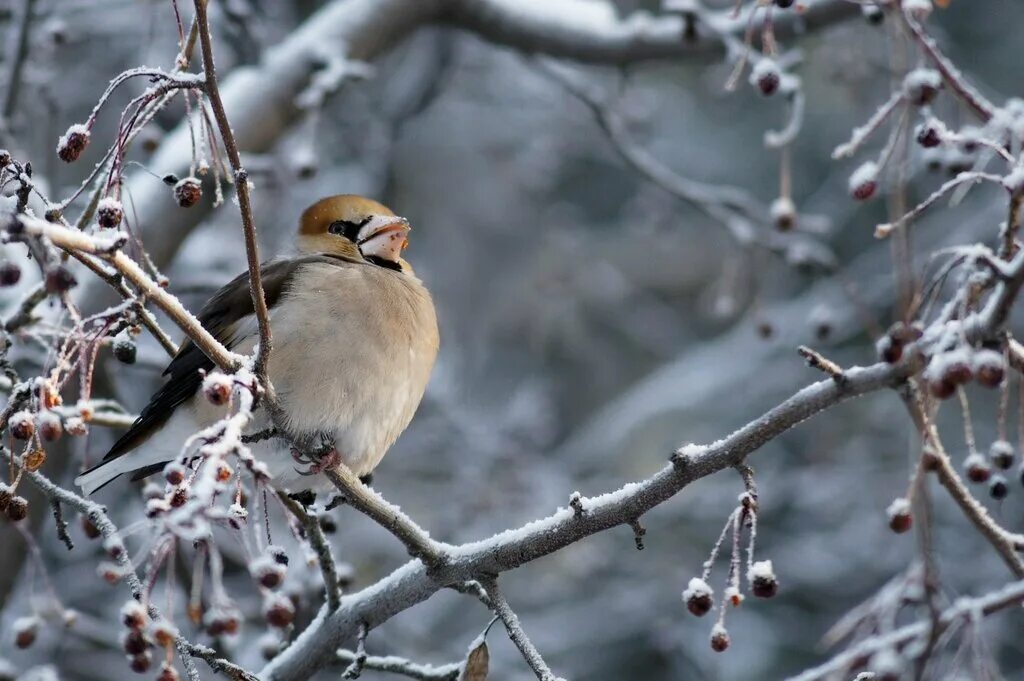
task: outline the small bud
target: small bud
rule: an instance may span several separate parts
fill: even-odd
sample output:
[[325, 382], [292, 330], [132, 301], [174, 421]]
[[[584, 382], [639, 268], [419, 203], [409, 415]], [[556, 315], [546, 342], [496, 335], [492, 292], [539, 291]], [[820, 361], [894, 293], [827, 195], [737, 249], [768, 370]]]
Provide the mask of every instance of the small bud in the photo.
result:
[[967, 476], [970, 481], [976, 483], [984, 483], [988, 481], [991, 475], [991, 469], [987, 461], [977, 453], [972, 453], [965, 459], [964, 468]]
[[995, 475], [990, 479], [989, 486], [989, 493], [992, 498], [996, 500], [1002, 500], [1008, 495], [1009, 489], [1007, 481], [1005, 477], [1001, 475]]
[[18, 522], [26, 518], [28, 513], [28, 503], [26, 499], [20, 496], [12, 496], [6, 507], [6, 514], [9, 520], [13, 522]]
[[71, 163], [77, 160], [88, 145], [90, 137], [90, 133], [87, 127], [81, 124], [76, 124], [69, 127], [65, 134], [60, 137], [56, 149], [57, 153], [60, 159], [67, 163]]
[[129, 665], [132, 671], [140, 674], [145, 673], [150, 669], [152, 662], [152, 656], [147, 650], [144, 653], [130, 657], [129, 661]]
[[912, 522], [911, 507], [908, 499], [901, 497], [894, 500], [889, 506], [886, 511], [889, 522], [890, 529], [897, 534], [901, 534], [910, 530], [912, 526]]
[[119, 361], [125, 364], [134, 364], [137, 359], [137, 345], [131, 338], [125, 335], [120, 335], [112, 342], [112, 349], [114, 357]]
[[171, 173], [166, 175], [161, 178], [163, 183], [169, 186], [174, 186], [179, 182], [179, 178], [175, 174]]
[[712, 649], [716, 652], [723, 652], [730, 646], [730, 638], [726, 629], [721, 624], [716, 624], [712, 630], [710, 638], [710, 644]]
[[279, 595], [270, 595], [265, 598], [263, 609], [264, 615], [268, 624], [277, 628], [283, 628], [289, 626], [294, 619], [295, 613], [294, 607], [291, 601], [286, 597]]
[[751, 585], [751, 590], [754, 596], [761, 598], [772, 598], [777, 594], [778, 588], [778, 582], [773, 570], [773, 566], [770, 560], [756, 562], [749, 568], [747, 577]]
[[1005, 363], [1003, 355], [995, 350], [982, 349], [974, 353], [972, 360], [972, 369], [978, 383], [986, 387], [994, 388], [999, 386], [1003, 380], [1005, 372]]
[[991, 445], [989, 451], [989, 458], [994, 466], [1002, 470], [1007, 470], [1011, 468], [1013, 464], [1015, 456], [1014, 448], [1011, 443], [1005, 440], [996, 440]]
[[764, 57], [754, 64], [750, 77], [750, 83], [757, 88], [765, 96], [770, 96], [778, 91], [781, 80], [781, 71], [777, 62], [772, 58]]
[[41, 413], [38, 418], [38, 427], [40, 436], [43, 440], [52, 442], [57, 440], [63, 435], [63, 428], [60, 417], [56, 414], [49, 411]]
[[175, 184], [173, 189], [174, 197], [179, 206], [186, 208], [194, 206], [202, 198], [202, 190], [200, 181], [194, 177], [186, 177]]
[[210, 373], [204, 380], [203, 385], [203, 392], [209, 402], [217, 406], [222, 406], [228, 403], [231, 397], [232, 387], [232, 382], [231, 378], [219, 372]]
[[97, 219], [98, 223], [101, 228], [112, 229], [119, 226], [123, 218], [123, 208], [121, 202], [115, 198], [108, 196], [101, 199], [97, 206]]
[[5, 261], [0, 264], [0, 287], [8, 287], [16, 285], [20, 281], [21, 273], [20, 267], [16, 264], [10, 261]]
[[762, 320], [757, 323], [757, 334], [763, 339], [770, 339], [774, 334], [774, 328], [770, 321]]
[[877, 189], [878, 175], [879, 170], [876, 162], [868, 161], [859, 166], [850, 176], [848, 183], [849, 191], [852, 197], [857, 200], [862, 201], [869, 199], [874, 195]]
[[21, 440], [27, 440], [33, 436], [35, 432], [35, 420], [32, 414], [26, 411], [18, 411], [10, 417], [9, 424], [11, 435], [15, 438]]
[[15, 620], [12, 627], [15, 635], [15, 644], [18, 649], [25, 649], [31, 647], [36, 640], [41, 622], [40, 618], [36, 616], [29, 616], [27, 617], [21, 617]]
[[48, 293], [53, 294], [61, 294], [66, 292], [77, 285], [77, 279], [68, 267], [62, 264], [59, 264], [46, 272], [45, 277], [45, 288]]
[[713, 591], [709, 585], [702, 579], [694, 577], [690, 579], [687, 587], [682, 594], [682, 599], [690, 612], [696, 616], [701, 617], [708, 613], [713, 606]]

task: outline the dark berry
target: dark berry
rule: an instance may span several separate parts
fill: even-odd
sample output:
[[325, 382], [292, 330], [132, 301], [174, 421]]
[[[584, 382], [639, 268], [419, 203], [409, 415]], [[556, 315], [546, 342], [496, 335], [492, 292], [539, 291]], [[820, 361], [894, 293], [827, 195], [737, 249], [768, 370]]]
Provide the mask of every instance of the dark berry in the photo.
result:
[[51, 294], [61, 294], [66, 292], [77, 285], [77, 280], [71, 271], [64, 265], [58, 265], [46, 272], [45, 279], [45, 287], [47, 292]]
[[173, 190], [175, 199], [179, 206], [187, 208], [195, 205], [202, 198], [202, 190], [200, 181], [194, 177], [188, 177], [181, 180], [176, 183]]
[[134, 364], [137, 359], [137, 346], [135, 342], [129, 338], [116, 338], [112, 345], [112, 350], [115, 358], [119, 361], [125, 364]]
[[26, 499], [20, 496], [12, 496], [6, 508], [6, 514], [9, 520], [16, 522], [23, 520], [27, 517], [28, 509], [28, 503]]
[[713, 630], [710, 639], [711, 648], [716, 652], [723, 652], [730, 646], [730, 638], [727, 631], [723, 628], [717, 625]]
[[20, 281], [21, 273], [20, 267], [16, 264], [10, 261], [6, 261], [0, 264], [0, 286], [7, 287], [16, 285]]
[[1006, 478], [1001, 475], [994, 475], [989, 482], [989, 492], [991, 497], [996, 500], [1002, 500], [1008, 495], [1009, 489]]
[[90, 134], [87, 128], [79, 123], [70, 127], [66, 133], [59, 139], [57, 147], [57, 152], [60, 159], [67, 163], [75, 162], [88, 145]]

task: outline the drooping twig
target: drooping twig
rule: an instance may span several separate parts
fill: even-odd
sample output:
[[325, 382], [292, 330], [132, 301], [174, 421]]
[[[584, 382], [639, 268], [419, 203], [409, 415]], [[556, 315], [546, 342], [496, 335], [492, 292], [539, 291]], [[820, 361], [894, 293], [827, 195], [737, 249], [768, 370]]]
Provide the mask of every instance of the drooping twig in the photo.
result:
[[305, 531], [307, 539], [316, 553], [324, 584], [329, 613], [336, 610], [340, 602], [340, 590], [336, 563], [332, 554], [330, 545], [324, 534], [317, 517], [308, 513], [302, 505], [294, 499], [282, 492], [278, 492], [277, 496], [288, 509], [301, 523]]
[[494, 612], [501, 620], [505, 626], [509, 636], [539, 680], [540, 681], [556, 681], [557, 677], [552, 672], [522, 627], [516, 614], [509, 605], [503, 594], [498, 587], [497, 578], [492, 576], [487, 576], [479, 580], [489, 595]]
[[22, 0], [21, 5], [14, 28], [14, 39], [9, 42], [9, 53], [7, 57], [7, 66], [5, 82], [5, 92], [1, 112], [4, 126], [8, 126], [16, 104], [22, 79], [22, 71], [28, 54], [30, 31], [36, 0]]
[[[451, 663], [441, 666], [418, 664], [397, 656], [365, 656], [363, 660], [363, 668], [366, 669], [400, 675], [420, 681], [454, 681], [458, 678], [462, 668], [462, 663]], [[349, 650], [339, 649], [336, 653], [337, 660], [346, 664], [352, 664], [357, 658], [357, 654]]]

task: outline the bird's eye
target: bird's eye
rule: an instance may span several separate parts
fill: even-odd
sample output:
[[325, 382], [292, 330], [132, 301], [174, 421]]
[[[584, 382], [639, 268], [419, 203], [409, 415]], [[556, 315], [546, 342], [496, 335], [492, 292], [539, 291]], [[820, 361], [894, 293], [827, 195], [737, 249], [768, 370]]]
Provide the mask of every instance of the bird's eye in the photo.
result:
[[340, 235], [353, 242], [357, 241], [359, 231], [369, 220], [369, 218], [365, 218], [359, 221], [339, 220], [330, 224], [327, 231], [332, 234]]

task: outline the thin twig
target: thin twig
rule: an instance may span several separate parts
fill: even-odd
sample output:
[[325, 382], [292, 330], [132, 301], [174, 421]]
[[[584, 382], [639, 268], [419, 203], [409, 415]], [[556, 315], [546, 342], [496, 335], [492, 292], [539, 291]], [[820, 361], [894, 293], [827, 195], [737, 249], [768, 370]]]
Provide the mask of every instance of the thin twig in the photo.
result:
[[842, 368], [833, 361], [828, 359], [818, 352], [806, 346], [800, 345], [797, 350], [800, 355], [804, 358], [809, 366], [822, 371], [827, 374], [834, 380], [838, 382], [845, 380], [845, 375]]
[[[462, 663], [451, 663], [436, 667], [431, 665], [417, 664], [403, 658], [395, 656], [365, 656], [362, 663], [364, 669], [401, 675], [420, 681], [456, 681], [462, 669]], [[357, 653], [344, 649], [339, 649], [336, 653], [338, 661], [347, 664], [353, 663], [357, 658]]]
[[340, 589], [336, 563], [331, 552], [331, 548], [316, 516], [311, 514], [298, 502], [283, 492], [277, 491], [277, 496], [293, 515], [302, 523], [307, 538], [317, 555], [325, 590], [327, 601], [328, 612], [332, 612], [337, 609], [340, 603]]
[[494, 612], [503, 622], [510, 638], [517, 647], [527, 663], [540, 681], [556, 681], [557, 677], [552, 672], [522, 627], [516, 614], [511, 608], [498, 586], [496, 577], [488, 576], [479, 579], [490, 598]]

